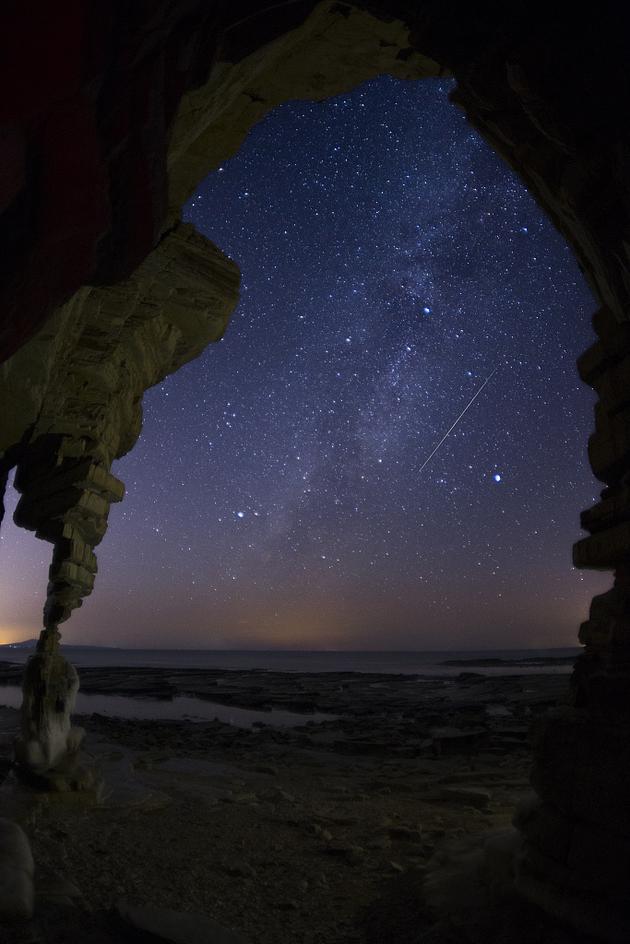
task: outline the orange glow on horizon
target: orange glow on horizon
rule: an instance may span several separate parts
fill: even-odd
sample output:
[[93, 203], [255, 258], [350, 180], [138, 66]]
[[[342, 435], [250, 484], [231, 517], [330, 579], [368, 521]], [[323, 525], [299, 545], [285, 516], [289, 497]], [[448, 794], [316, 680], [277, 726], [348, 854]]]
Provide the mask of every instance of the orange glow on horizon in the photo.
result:
[[0, 626], [0, 645], [6, 645], [21, 642], [28, 639], [36, 638], [39, 634], [39, 630], [33, 630], [32, 627], [19, 624], [4, 624]]

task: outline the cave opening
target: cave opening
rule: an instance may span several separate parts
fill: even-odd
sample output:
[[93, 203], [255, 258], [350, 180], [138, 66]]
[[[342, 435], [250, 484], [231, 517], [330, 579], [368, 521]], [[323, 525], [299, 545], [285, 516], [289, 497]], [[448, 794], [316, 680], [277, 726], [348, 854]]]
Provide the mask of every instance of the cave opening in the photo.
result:
[[[145, 394], [143, 433], [134, 451], [113, 466], [128, 488], [100, 550], [99, 592], [67, 625], [67, 641], [141, 648], [487, 650], [571, 647], [592, 593], [604, 588], [605, 577], [573, 571], [567, 551], [577, 531], [577, 509], [593, 502], [595, 484], [582, 447], [591, 423], [588, 391], [576, 378], [573, 363], [590, 339], [589, 316], [593, 303], [567, 248], [524, 188], [448, 101], [451, 79], [407, 83], [383, 76], [324, 103], [291, 103], [278, 107], [252, 130], [238, 152], [203, 183], [185, 207], [185, 218], [236, 260], [242, 272], [241, 302], [222, 341]], [[424, 461], [472, 396], [478, 399], [425, 467]], [[19, 601], [35, 622], [40, 593], [34, 583], [30, 598]], [[25, 532], [5, 533], [5, 542], [27, 540]], [[10, 565], [5, 580], [18, 581]]]

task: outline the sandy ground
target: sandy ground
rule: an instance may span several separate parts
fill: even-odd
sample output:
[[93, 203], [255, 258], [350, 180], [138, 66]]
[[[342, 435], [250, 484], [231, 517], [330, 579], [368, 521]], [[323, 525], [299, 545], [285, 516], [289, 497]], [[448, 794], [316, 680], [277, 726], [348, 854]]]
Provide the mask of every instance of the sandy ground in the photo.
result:
[[[30, 838], [37, 866], [37, 912], [29, 928], [0, 932], [0, 940], [106, 942], [131, 940], [111, 911], [119, 900], [205, 914], [252, 944], [331, 944], [386, 941], [397, 944], [430, 939], [421, 933], [422, 918], [413, 913], [415, 893], [436, 855], [453, 843], [509, 826], [516, 803], [528, 793], [529, 725], [537, 714], [566, 697], [568, 677], [550, 675], [486, 678], [468, 672], [450, 681], [350, 674], [346, 678], [275, 673], [272, 680], [247, 672], [232, 674], [222, 683], [229, 703], [251, 706], [253, 688], [268, 706], [323, 710], [339, 715], [334, 720], [285, 730], [267, 726], [244, 730], [217, 722], [126, 721], [94, 715], [77, 719], [88, 731], [81, 762], [97, 772], [100, 787], [79, 795], [29, 792], [9, 772], [0, 791], [5, 811], [16, 810]], [[2, 708], [0, 722], [6, 750], [18, 713]], [[125, 676], [127, 694], [133, 691], [133, 670], [115, 670]], [[146, 679], [141, 672], [140, 687], [146, 693]]]

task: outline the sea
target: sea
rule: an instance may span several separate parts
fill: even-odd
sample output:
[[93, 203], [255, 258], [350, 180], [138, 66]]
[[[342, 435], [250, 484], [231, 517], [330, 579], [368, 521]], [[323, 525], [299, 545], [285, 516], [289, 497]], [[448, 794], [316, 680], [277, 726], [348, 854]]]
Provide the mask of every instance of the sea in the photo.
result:
[[[69, 661], [78, 666], [108, 666], [149, 667], [275, 671], [301, 673], [349, 672], [400, 674], [414, 674], [450, 677], [468, 670], [490, 675], [570, 672], [574, 660], [581, 651], [578, 647], [543, 649], [408, 651], [347, 651], [247, 650], [135, 649], [62, 646], [62, 652]], [[0, 660], [24, 663], [32, 653], [33, 649], [0, 645]]]

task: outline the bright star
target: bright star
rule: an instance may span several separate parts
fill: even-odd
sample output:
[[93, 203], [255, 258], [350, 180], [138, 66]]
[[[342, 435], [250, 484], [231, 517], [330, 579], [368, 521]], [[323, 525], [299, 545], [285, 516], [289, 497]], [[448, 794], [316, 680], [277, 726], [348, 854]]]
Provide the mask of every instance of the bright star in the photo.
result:
[[495, 473], [493, 476], [494, 481], [498, 483], [499, 482], [501, 481], [501, 476], [499, 473]]

